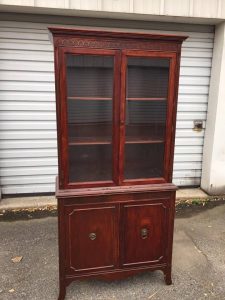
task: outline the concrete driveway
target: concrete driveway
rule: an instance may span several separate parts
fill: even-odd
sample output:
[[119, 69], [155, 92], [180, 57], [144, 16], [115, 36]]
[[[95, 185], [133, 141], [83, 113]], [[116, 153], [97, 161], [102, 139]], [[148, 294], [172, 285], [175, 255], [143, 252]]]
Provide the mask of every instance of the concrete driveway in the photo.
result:
[[[133, 300], [140, 299], [164, 300], [183, 299], [197, 300], [204, 299], [225, 299], [225, 204], [216, 207], [195, 213], [191, 216], [183, 213], [182, 217], [176, 218], [174, 242], [173, 269], [173, 285], [165, 286], [161, 272], [149, 272], [120, 281], [110, 282], [111, 283], [93, 280], [72, 283], [67, 290], [67, 299], [77, 299], [82, 300], [91, 299], [95, 300], [100, 299], [108, 300], [115, 299]], [[57, 299], [58, 291], [57, 221], [56, 216], [47, 218], [4, 222], [0, 222], [0, 235], [1, 239], [0, 248], [0, 300], [10, 299], [53, 300]], [[19, 256], [23, 257], [20, 262], [12, 262], [11, 259]]]

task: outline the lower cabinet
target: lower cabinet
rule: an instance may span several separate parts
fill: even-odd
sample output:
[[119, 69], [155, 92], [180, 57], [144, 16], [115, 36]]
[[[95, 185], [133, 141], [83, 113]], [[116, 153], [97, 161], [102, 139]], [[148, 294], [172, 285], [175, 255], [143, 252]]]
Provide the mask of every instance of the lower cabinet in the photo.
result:
[[168, 285], [172, 283], [171, 276], [172, 247], [175, 201], [175, 186], [169, 185], [162, 192], [162, 187], [141, 191], [136, 188], [135, 192], [118, 192], [105, 194], [97, 192], [92, 194], [87, 190], [86, 195], [77, 193], [76, 197], [67, 193], [58, 196], [59, 218], [59, 259], [60, 289], [59, 300], [64, 299], [66, 292], [66, 287], [76, 279], [95, 278], [108, 280], [119, 279], [145, 271], [161, 270], [164, 274], [165, 281]]
[[68, 274], [91, 273], [105, 271], [112, 269], [124, 269], [162, 263], [165, 261], [167, 247], [168, 227], [168, 219], [169, 199], [157, 199], [157, 201], [134, 201], [126, 203], [106, 204], [70, 205], [65, 207], [65, 237], [66, 269]]

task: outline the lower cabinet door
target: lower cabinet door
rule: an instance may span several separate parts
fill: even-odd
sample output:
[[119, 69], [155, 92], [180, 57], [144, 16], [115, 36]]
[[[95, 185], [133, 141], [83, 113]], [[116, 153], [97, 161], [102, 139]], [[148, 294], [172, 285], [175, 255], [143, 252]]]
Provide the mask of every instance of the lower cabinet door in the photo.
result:
[[157, 263], [161, 263], [165, 260], [165, 256], [167, 244], [167, 236], [168, 212], [167, 203], [161, 202], [163, 203], [129, 204], [123, 206], [123, 213], [122, 250], [122, 265], [125, 267]]
[[75, 206], [70, 206], [66, 208], [66, 260], [67, 270], [71, 272], [91, 272], [114, 268], [118, 257], [118, 234], [117, 230], [118, 218], [117, 207], [113, 205], [107, 205], [105, 206], [95, 206], [91, 207]]

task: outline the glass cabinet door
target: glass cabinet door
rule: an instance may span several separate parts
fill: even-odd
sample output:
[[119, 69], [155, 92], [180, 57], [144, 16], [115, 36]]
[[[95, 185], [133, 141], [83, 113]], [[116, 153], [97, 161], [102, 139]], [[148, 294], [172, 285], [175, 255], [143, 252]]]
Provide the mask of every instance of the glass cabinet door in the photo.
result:
[[66, 59], [67, 106], [68, 150], [68, 170], [69, 182], [73, 183], [107, 181], [112, 181], [113, 174], [113, 141], [112, 137], [113, 115], [113, 100], [114, 56], [83, 54], [67, 54]]
[[125, 131], [124, 154], [124, 180], [156, 178], [163, 177], [164, 173], [164, 158], [166, 129], [169, 71], [170, 59], [166, 58], [128, 56], [126, 60], [126, 81], [125, 104]]

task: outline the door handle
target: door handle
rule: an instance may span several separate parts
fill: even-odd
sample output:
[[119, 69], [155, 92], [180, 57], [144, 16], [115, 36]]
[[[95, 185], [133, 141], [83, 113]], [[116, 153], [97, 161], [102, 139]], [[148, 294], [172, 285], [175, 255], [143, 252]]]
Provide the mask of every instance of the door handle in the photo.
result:
[[89, 234], [90, 241], [91, 240], [95, 240], [97, 236], [96, 233], [93, 232]]
[[146, 228], [142, 228], [140, 231], [141, 238], [143, 239], [147, 239], [149, 234], [149, 230]]

